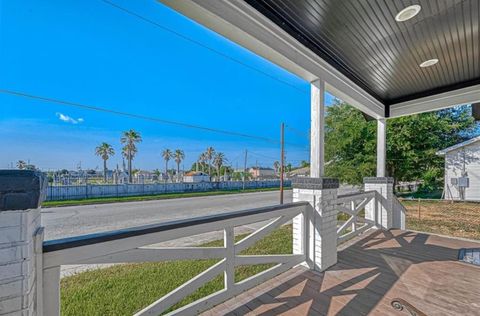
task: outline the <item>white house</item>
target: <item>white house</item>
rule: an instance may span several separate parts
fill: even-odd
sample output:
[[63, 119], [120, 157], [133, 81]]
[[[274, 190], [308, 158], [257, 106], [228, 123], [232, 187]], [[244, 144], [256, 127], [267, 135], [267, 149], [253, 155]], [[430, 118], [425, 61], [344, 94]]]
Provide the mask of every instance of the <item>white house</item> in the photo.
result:
[[480, 201], [480, 136], [450, 147], [437, 152], [438, 155], [445, 156], [445, 178], [444, 193], [445, 199], [458, 200]]
[[183, 178], [184, 182], [191, 183], [205, 182], [209, 182], [210, 180], [210, 176], [207, 174], [203, 172], [195, 171], [190, 171], [185, 174]]

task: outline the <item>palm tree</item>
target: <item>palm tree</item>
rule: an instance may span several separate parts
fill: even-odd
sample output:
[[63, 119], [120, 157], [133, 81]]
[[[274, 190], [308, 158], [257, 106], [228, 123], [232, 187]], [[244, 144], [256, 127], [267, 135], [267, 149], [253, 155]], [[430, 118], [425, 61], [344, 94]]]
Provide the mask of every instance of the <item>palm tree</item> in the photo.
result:
[[121, 143], [125, 145], [122, 150], [124, 155], [127, 159], [128, 163], [129, 182], [132, 183], [132, 161], [134, 157], [138, 150], [137, 149], [136, 144], [141, 142], [142, 140], [140, 133], [132, 129], [122, 132]]
[[101, 157], [103, 161], [104, 177], [104, 181], [106, 184], [107, 180], [107, 161], [110, 157], [114, 155], [114, 150], [112, 146], [109, 144], [104, 142], [100, 144], [100, 145], [96, 147], [95, 152], [96, 155]]
[[199, 164], [200, 162], [201, 167], [202, 171], [206, 171], [204, 169], [205, 165], [204, 165], [207, 159], [206, 160], [206, 156], [205, 153], [204, 153], [200, 154], [200, 155], [198, 159]]
[[208, 147], [205, 152], [205, 157], [208, 162], [208, 165], [209, 175], [211, 175], [211, 166], [212, 160], [214, 156], [215, 153], [215, 149], [212, 147]]
[[213, 159], [213, 163], [215, 166], [217, 170], [217, 175], [219, 179], [220, 177], [220, 170], [222, 166], [226, 161], [225, 156], [223, 153], [219, 152], [217, 153], [216, 153]]
[[275, 172], [275, 174], [279, 174], [278, 173], [280, 167], [280, 163], [277, 161], [275, 161], [273, 165]]
[[27, 165], [27, 163], [25, 161], [21, 160], [19, 160], [16, 165], [18, 169], [22, 170], [26, 169]]
[[185, 157], [185, 155], [183, 151], [184, 150], [176, 149], [173, 156], [175, 161], [177, 165], [177, 180], [181, 179], [180, 178], [180, 164], [183, 160]]
[[170, 159], [171, 159], [173, 155], [170, 149], [164, 149], [162, 153], [162, 156], [165, 161], [165, 173], [168, 180], [168, 163]]

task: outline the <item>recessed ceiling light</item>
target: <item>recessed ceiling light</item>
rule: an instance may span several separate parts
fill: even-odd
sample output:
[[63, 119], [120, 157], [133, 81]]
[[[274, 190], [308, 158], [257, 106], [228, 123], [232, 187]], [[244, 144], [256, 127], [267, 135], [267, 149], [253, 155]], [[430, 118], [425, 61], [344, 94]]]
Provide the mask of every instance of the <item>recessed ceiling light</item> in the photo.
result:
[[412, 5], [407, 7], [402, 10], [396, 15], [395, 20], [399, 22], [403, 22], [408, 20], [412, 18], [417, 15], [420, 11], [421, 10], [421, 6], [419, 5]]
[[430, 59], [425, 61], [420, 64], [420, 67], [424, 68], [432, 66], [438, 63], [439, 60], [434, 58], [435, 59]]

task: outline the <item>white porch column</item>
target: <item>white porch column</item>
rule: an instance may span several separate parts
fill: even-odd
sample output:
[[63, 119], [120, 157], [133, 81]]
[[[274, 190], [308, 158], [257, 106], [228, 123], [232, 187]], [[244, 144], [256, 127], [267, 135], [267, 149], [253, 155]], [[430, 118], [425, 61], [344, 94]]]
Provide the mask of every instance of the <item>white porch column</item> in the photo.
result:
[[308, 201], [312, 206], [307, 213], [307, 221], [308, 229], [304, 228], [302, 215], [295, 217], [293, 221], [293, 253], [300, 254], [305, 248], [307, 260], [307, 265], [312, 269], [319, 271], [323, 271], [335, 264], [337, 261], [337, 212], [332, 203], [337, 198], [337, 194], [339, 183], [338, 179], [324, 178], [297, 178], [292, 181], [294, 202], [303, 201]]
[[325, 110], [325, 88], [323, 80], [316, 80], [311, 83], [311, 125], [310, 156], [310, 176], [313, 178], [318, 178], [324, 176], [324, 142]]
[[0, 315], [38, 315], [42, 290], [38, 281], [39, 277], [38, 270], [41, 265], [41, 245], [43, 237], [43, 231], [40, 227], [40, 204], [46, 192], [46, 181], [42, 175], [33, 171], [13, 170], [0, 170]]
[[386, 118], [381, 118], [377, 120], [377, 177], [385, 177], [386, 175]]

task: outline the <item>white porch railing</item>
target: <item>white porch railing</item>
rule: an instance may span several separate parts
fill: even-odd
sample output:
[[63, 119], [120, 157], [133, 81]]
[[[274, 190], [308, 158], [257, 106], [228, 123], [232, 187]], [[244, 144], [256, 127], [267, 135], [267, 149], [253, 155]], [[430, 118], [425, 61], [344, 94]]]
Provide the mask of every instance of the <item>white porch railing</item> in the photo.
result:
[[[262, 208], [201, 217], [146, 226], [44, 242], [43, 247], [37, 246], [37, 262], [36, 266], [39, 284], [43, 287], [38, 293], [38, 310], [40, 315], [51, 316], [60, 315], [60, 303], [59, 286], [61, 265], [154, 262], [188, 259], [219, 259], [217, 263], [195, 277], [138, 312], [134, 315], [158, 315], [164, 312], [183, 299], [220, 274], [224, 273], [224, 285], [223, 289], [169, 313], [170, 314], [195, 315], [247, 290], [303, 262], [310, 262], [315, 251], [321, 244], [321, 239], [314, 239], [333, 233], [332, 239], [342, 243], [373, 227], [380, 227], [378, 210], [386, 200], [376, 191], [337, 196], [325, 206], [337, 212], [325, 214], [335, 218], [331, 225], [337, 226], [335, 231], [326, 226], [316, 226], [314, 218], [319, 215], [309, 202], [299, 202]], [[269, 255], [241, 255], [241, 252], [279, 227], [291, 221], [294, 218], [301, 218], [300, 229], [293, 232], [300, 243], [300, 249], [293, 254]], [[224, 232], [224, 247], [156, 247], [152, 245], [171, 240], [220, 230]], [[235, 267], [241, 265], [267, 264], [275, 264], [273, 267], [239, 282], [235, 282]], [[253, 223], [264, 221], [268, 223], [236, 243], [233, 228]], [[339, 212], [349, 214], [348, 219], [338, 225], [336, 218]], [[364, 217], [361, 213], [368, 206], [370, 210]], [[41, 229], [36, 244], [41, 246]], [[335, 252], [335, 248], [324, 250]]]
[[[360, 216], [360, 214], [370, 202], [370, 201], [375, 200], [375, 206], [377, 205], [378, 193], [375, 191], [368, 191], [370, 192], [358, 193], [338, 196], [334, 203], [337, 210], [351, 216], [337, 228], [337, 240], [338, 244], [346, 241], [375, 226], [377, 223], [376, 215], [374, 219], [368, 219], [364, 216]], [[374, 214], [377, 214], [376, 210]]]
[[[313, 208], [306, 201], [288, 204], [177, 221], [160, 224], [110, 232], [43, 242], [43, 255], [37, 266], [43, 291], [39, 291], [39, 315], [54, 316], [60, 313], [59, 283], [61, 265], [115, 263], [150, 262], [185, 259], [220, 259], [220, 261], [192, 279], [140, 311], [135, 315], [159, 315], [218, 275], [224, 272], [225, 288], [219, 291], [174, 311], [169, 314], [194, 315], [212, 307], [289, 269], [305, 261], [305, 250], [300, 254], [268, 255], [240, 255], [240, 252], [264, 237], [275, 229], [288, 222], [298, 215], [305, 214]], [[170, 248], [149, 247], [145, 246], [189, 236], [210, 232], [224, 230], [224, 247], [192, 247]], [[240, 282], [235, 282], [235, 266], [260, 264], [277, 263], [272, 267]], [[272, 221], [235, 244], [234, 227], [268, 220]]]
[[400, 202], [396, 196], [393, 196], [392, 203], [393, 201], [392, 209], [393, 213], [392, 217], [393, 223], [393, 227], [404, 230], [406, 229], [405, 223], [406, 219], [406, 213], [407, 211], [404, 205]]

